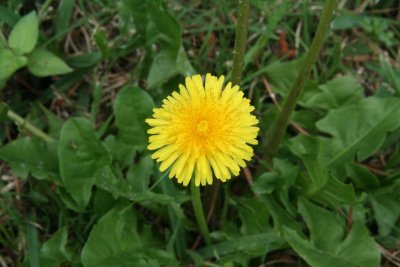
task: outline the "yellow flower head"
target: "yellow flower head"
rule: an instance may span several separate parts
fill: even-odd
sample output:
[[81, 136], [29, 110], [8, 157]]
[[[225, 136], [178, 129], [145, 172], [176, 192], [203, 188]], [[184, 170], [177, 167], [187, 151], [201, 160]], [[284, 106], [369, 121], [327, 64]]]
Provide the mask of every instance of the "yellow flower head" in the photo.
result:
[[147, 131], [150, 135], [148, 149], [156, 151], [152, 154], [152, 158], [160, 162], [160, 171], [164, 171], [171, 166], [169, 177], [176, 177], [179, 183], [187, 186], [191, 179], [194, 171], [196, 186], [210, 184], [214, 181], [212, 171], [217, 178], [224, 182], [231, 178], [231, 174], [238, 176], [241, 167], [245, 167], [246, 164], [244, 160], [249, 161], [253, 155], [253, 149], [247, 144], [257, 144], [256, 136], [259, 130], [257, 126], [258, 120], [250, 113], [255, 109], [250, 104], [250, 100], [243, 97], [243, 92], [239, 90], [239, 86], [232, 86], [230, 81], [223, 90], [224, 76], [217, 78], [207, 73], [204, 86], [200, 75], [185, 78], [186, 87], [179, 84], [180, 93], [174, 92], [164, 100], [161, 108], [155, 108], [153, 116], [145, 121], [152, 127]]

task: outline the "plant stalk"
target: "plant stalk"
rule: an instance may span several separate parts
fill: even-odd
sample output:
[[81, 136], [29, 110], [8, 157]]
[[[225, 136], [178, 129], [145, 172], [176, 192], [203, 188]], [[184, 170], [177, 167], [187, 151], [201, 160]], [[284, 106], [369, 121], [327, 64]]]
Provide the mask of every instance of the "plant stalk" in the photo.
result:
[[282, 110], [267, 136], [268, 143], [265, 158], [270, 161], [277, 151], [286, 131], [289, 122], [303, 88], [310, 75], [313, 66], [317, 59], [320, 50], [327, 34], [336, 4], [336, 0], [327, 0], [324, 7], [316, 32], [309, 51], [306, 57], [302, 67], [295, 81], [283, 107]]
[[30, 132], [36, 136], [42, 139], [47, 142], [50, 142], [55, 140], [50, 136], [27, 121], [14, 112], [10, 110], [8, 110], [7, 115], [7, 117], [14, 121], [20, 128], [28, 130]]
[[235, 45], [233, 53], [232, 81], [233, 85], [239, 85], [240, 83], [244, 62], [244, 55], [247, 41], [248, 25], [249, 9], [250, 3], [249, 5], [249, 0], [238, 0], [238, 13], [236, 30], [235, 39]]
[[195, 216], [201, 233], [203, 237], [207, 244], [211, 244], [211, 240], [209, 231], [205, 217], [203, 208], [200, 195], [200, 187], [195, 186], [195, 182], [192, 178], [191, 185], [191, 191], [192, 203], [194, 211]]

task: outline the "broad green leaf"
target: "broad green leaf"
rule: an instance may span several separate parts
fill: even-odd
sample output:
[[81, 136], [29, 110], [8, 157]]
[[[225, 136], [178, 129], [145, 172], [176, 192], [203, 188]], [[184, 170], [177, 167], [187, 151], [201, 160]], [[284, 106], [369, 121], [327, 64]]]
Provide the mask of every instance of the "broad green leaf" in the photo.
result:
[[111, 162], [111, 157], [105, 146], [99, 141], [93, 128], [88, 120], [81, 118], [72, 118], [65, 123], [61, 131], [58, 151], [60, 163], [60, 169], [61, 175], [65, 188], [82, 210], [86, 207], [91, 195], [91, 189], [94, 183], [95, 179], [94, 175], [96, 171]]
[[399, 203], [400, 195], [399, 184], [396, 184], [383, 188], [377, 192], [369, 195], [370, 200], [374, 214], [375, 219], [378, 225], [379, 234], [382, 236], [390, 236], [390, 233], [396, 229], [398, 233], [398, 223], [396, 227], [396, 223], [400, 218], [400, 214]]
[[41, 267], [50, 267], [59, 266], [63, 263], [71, 261], [72, 256], [70, 252], [66, 249], [68, 238], [68, 233], [66, 227], [62, 227], [54, 233], [52, 237], [44, 243], [40, 251]]
[[328, 204], [335, 208], [339, 208], [343, 203], [348, 204], [355, 204], [361, 201], [365, 198], [365, 194], [361, 194], [360, 196], [356, 196], [356, 194], [353, 185], [344, 183], [336, 178], [334, 175], [330, 175], [326, 185], [317, 193], [312, 197], [316, 200], [318, 200], [325, 204]]
[[31, 73], [36, 76], [41, 77], [65, 74], [70, 72], [73, 70], [61, 59], [51, 52], [47, 50], [43, 49], [36, 49], [28, 56], [28, 68]]
[[8, 109], [8, 105], [6, 103], [2, 102], [0, 102], [0, 122], [6, 119], [7, 117]]
[[21, 55], [28, 53], [32, 51], [36, 45], [38, 37], [39, 29], [39, 23], [38, 18], [35, 11], [33, 11], [21, 18], [13, 28], [8, 38], [8, 45], [16, 54]]
[[135, 202], [142, 202], [151, 201], [155, 203], [166, 204], [176, 204], [173, 198], [167, 195], [154, 193], [150, 191], [140, 192], [134, 192], [132, 185], [128, 184], [127, 181], [122, 178], [117, 177], [109, 166], [105, 166], [99, 169], [94, 175], [96, 186], [112, 194], [115, 198], [120, 197], [128, 199]]
[[299, 202], [298, 207], [299, 212], [303, 217], [310, 231], [310, 240], [312, 244], [322, 250], [330, 251], [334, 250], [338, 243], [341, 241], [344, 234], [344, 229], [345, 223], [335, 214], [323, 208], [313, 204], [302, 197]]
[[380, 266], [380, 253], [377, 245], [374, 240], [369, 234], [367, 229], [362, 221], [353, 221], [350, 232], [345, 236], [345, 225], [344, 221], [331, 212], [315, 205], [303, 199], [299, 204], [299, 211], [305, 220], [310, 232], [310, 239], [304, 237], [298, 231], [285, 227], [283, 232], [286, 239], [292, 248], [309, 264], [314, 267], [376, 267]]
[[132, 266], [145, 267], [162, 266], [173, 266], [175, 265], [173, 256], [159, 249], [153, 240], [144, 238], [143, 233], [139, 234], [137, 227], [137, 218], [130, 207], [123, 207], [119, 208], [115, 208], [101, 218], [97, 225], [94, 226], [84, 247], [81, 256], [84, 267], [130, 267]]
[[255, 194], [260, 195], [265, 194], [269, 194], [277, 190], [281, 190], [287, 193], [289, 189], [295, 182], [298, 174], [298, 170], [297, 166], [293, 165], [286, 161], [281, 159], [275, 158], [273, 161], [273, 165], [274, 167], [272, 172], [267, 172], [263, 173], [256, 179], [252, 185], [252, 189]]
[[320, 138], [301, 135], [296, 136], [298, 137], [292, 138], [289, 142], [289, 147], [292, 152], [301, 159], [307, 171], [306, 178], [299, 182], [308, 196], [337, 208], [343, 203], [355, 203], [358, 201], [353, 186], [350, 184], [346, 184], [340, 181], [332, 174], [329, 173], [326, 165], [328, 159], [321, 149], [320, 143], [321, 139]]
[[241, 220], [240, 233], [245, 235], [258, 234], [264, 233], [269, 230], [269, 224], [270, 216], [267, 214], [269, 213], [267, 208], [261, 200], [253, 197], [242, 197], [238, 198], [235, 198], [236, 202], [236, 208], [238, 213]]
[[400, 127], [400, 99], [394, 98], [384, 98], [370, 97], [353, 105], [346, 106], [335, 110], [331, 110], [325, 118], [317, 122], [317, 127], [322, 131], [331, 135], [333, 138], [324, 139], [324, 153], [329, 158], [328, 165], [340, 164], [347, 160], [351, 161], [355, 159], [362, 161], [375, 153], [383, 143], [387, 133]]
[[373, 174], [365, 167], [359, 164], [351, 162], [353, 163], [350, 163], [346, 164], [346, 172], [348, 175], [349, 179], [351, 179], [357, 187], [361, 188], [365, 190], [376, 188], [380, 187], [380, 183], [377, 177]]
[[302, 96], [302, 105], [311, 108], [318, 108], [327, 110], [341, 107], [350, 104], [356, 103], [364, 98], [363, 89], [359, 82], [350, 76], [343, 76], [334, 79], [330, 81], [323, 85], [319, 86], [319, 91], [317, 92], [314, 90], [310, 90]]
[[22, 56], [18, 56], [14, 54], [11, 50], [8, 49], [4, 49], [0, 54], [0, 81], [8, 79], [14, 72], [26, 65], [28, 61], [26, 57]]
[[117, 126], [119, 131], [117, 139], [133, 149], [142, 150], [146, 148], [148, 142], [147, 139], [147, 131], [148, 127], [144, 120], [152, 115], [152, 110], [154, 106], [154, 102], [149, 94], [140, 88], [132, 86], [125, 86], [118, 94], [115, 101], [114, 108]]
[[18, 177], [25, 178], [30, 174], [38, 179], [43, 179], [47, 178], [53, 181], [60, 181], [59, 172], [57, 152], [57, 142], [46, 142], [40, 139], [28, 137], [22, 137], [24, 138], [19, 138], [12, 142], [0, 148], [0, 158], [9, 163], [13, 171]]
[[303, 163], [306, 168], [311, 183], [306, 183], [306, 190], [308, 195], [312, 196], [318, 192], [328, 183], [329, 177], [328, 171], [325, 164], [326, 159], [321, 156], [320, 149], [319, 140], [315, 137], [307, 136], [303, 135], [299, 135], [296, 137], [291, 139], [289, 143], [289, 148], [295, 155], [301, 159]]
[[251, 235], [246, 235], [240, 236], [236, 238], [211, 245], [205, 247], [200, 249], [198, 253], [205, 258], [210, 259], [208, 258], [220, 257], [228, 255], [234, 255], [240, 253], [250, 253], [251, 255], [258, 254], [264, 255], [270, 251], [272, 251], [281, 248], [284, 243], [280, 234], [274, 230], [270, 232], [262, 233]]
[[264, 71], [272, 87], [273, 92], [281, 95], [285, 97], [288, 95], [291, 88], [296, 78], [301, 67], [303, 62], [303, 58], [298, 59], [287, 62], [276, 61], [267, 66]]
[[131, 166], [128, 171], [127, 175], [127, 179], [128, 183], [132, 186], [132, 191], [135, 192], [143, 192], [147, 190], [148, 190], [149, 185], [150, 181], [150, 177], [153, 173], [154, 167], [154, 162], [148, 154], [147, 156], [140, 158], [139, 162], [136, 164], [131, 165]]

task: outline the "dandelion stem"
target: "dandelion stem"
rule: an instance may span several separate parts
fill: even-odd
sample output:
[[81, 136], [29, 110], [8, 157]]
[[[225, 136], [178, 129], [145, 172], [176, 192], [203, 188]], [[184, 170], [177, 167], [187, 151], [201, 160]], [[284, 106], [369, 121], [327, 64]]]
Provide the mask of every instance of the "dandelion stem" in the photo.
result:
[[7, 117], [14, 121], [21, 129], [25, 129], [27, 130], [36, 136], [42, 139], [47, 142], [54, 141], [54, 139], [53, 138], [42, 131], [14, 112], [10, 110], [8, 110], [7, 115]]
[[194, 209], [194, 213], [201, 233], [207, 244], [211, 244], [211, 240], [210, 235], [206, 221], [200, 195], [200, 188], [195, 185], [195, 182], [193, 178], [191, 184], [191, 188], [192, 204]]
[[266, 151], [266, 159], [269, 160], [275, 155], [277, 151], [285, 133], [292, 114], [305, 83], [308, 79], [312, 68], [317, 59], [320, 50], [327, 34], [336, 4], [336, 0], [327, 0], [324, 7], [316, 32], [309, 51], [306, 57], [302, 67], [295, 81], [279, 116], [273, 125], [267, 137], [268, 143]]
[[239, 85], [241, 79], [241, 75], [243, 67], [243, 62], [246, 45], [247, 39], [248, 26], [249, 8], [249, 0], [238, 0], [238, 13], [236, 30], [235, 45], [233, 53], [233, 57], [232, 82], [235, 85]]

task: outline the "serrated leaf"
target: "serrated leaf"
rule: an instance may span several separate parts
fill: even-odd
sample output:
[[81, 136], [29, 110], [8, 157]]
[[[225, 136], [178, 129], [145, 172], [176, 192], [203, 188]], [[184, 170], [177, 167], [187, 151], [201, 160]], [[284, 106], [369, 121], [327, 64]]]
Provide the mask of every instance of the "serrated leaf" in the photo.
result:
[[68, 238], [68, 233], [66, 227], [62, 227], [55, 232], [50, 239], [45, 242], [42, 247], [40, 251], [40, 257], [41, 263], [40, 261], [42, 267], [47, 267], [60, 266], [62, 263], [70, 261], [72, 257], [71, 253], [66, 249]]
[[317, 122], [317, 127], [323, 132], [330, 134], [333, 138], [323, 139], [324, 147], [324, 153], [330, 159], [327, 163], [328, 166], [339, 164], [347, 160], [351, 160], [355, 159], [362, 161], [374, 154], [384, 141], [387, 133], [400, 127], [400, 99], [394, 98], [384, 98], [370, 97], [358, 103], [334, 110], [331, 110], [325, 118]]
[[353, 221], [350, 232], [345, 236], [344, 222], [334, 214], [303, 199], [299, 202], [299, 212], [303, 215], [310, 232], [310, 239], [303, 237], [298, 231], [285, 227], [283, 232], [286, 239], [292, 248], [310, 265], [316, 267], [376, 267], [380, 266], [380, 253], [377, 245], [374, 240], [369, 234], [367, 229], [362, 221]]
[[260, 254], [264, 255], [270, 251], [280, 248], [283, 244], [283, 241], [279, 233], [274, 231], [270, 232], [252, 235], [244, 235], [230, 240], [224, 241], [201, 248], [198, 252], [200, 255], [207, 259], [216, 257], [220, 257], [228, 255], [234, 255], [241, 252], [249, 253], [254, 254], [255, 251]]
[[311, 182], [306, 184], [306, 190], [308, 195], [312, 196], [318, 192], [328, 183], [329, 177], [328, 171], [325, 164], [326, 160], [327, 159], [323, 158], [320, 152], [320, 143], [318, 138], [309, 136], [301, 135], [296, 136], [298, 137], [292, 138], [289, 142], [289, 148], [295, 155], [301, 159], [305, 167], [306, 167], [307, 173]]
[[343, 203], [355, 203], [358, 201], [353, 186], [350, 184], [346, 184], [336, 178], [333, 174], [329, 173], [326, 164], [329, 158], [328, 159], [320, 147], [321, 138], [299, 135], [297, 137], [293, 138], [289, 141], [289, 148], [295, 155], [301, 159], [307, 171], [307, 179], [305, 178], [301, 185], [305, 190], [306, 194], [314, 199], [318, 200], [337, 208]]
[[115, 101], [114, 107], [117, 127], [118, 127], [119, 131], [117, 139], [133, 149], [142, 150], [146, 148], [148, 142], [147, 139], [147, 132], [148, 126], [144, 120], [152, 115], [152, 111], [154, 104], [153, 100], [149, 94], [140, 88], [132, 86], [125, 86], [118, 94]]
[[151, 175], [153, 174], [154, 166], [154, 162], [149, 155], [146, 156], [141, 158], [138, 163], [131, 166], [128, 171], [127, 175], [127, 179], [128, 183], [132, 186], [132, 191], [135, 192], [143, 192], [147, 190], [148, 190]]
[[372, 207], [374, 214], [375, 219], [378, 225], [379, 234], [382, 236], [391, 236], [391, 231], [398, 232], [398, 222], [400, 218], [400, 209], [398, 208], [399, 204], [400, 194], [399, 187], [400, 189], [399, 183], [391, 185], [385, 188], [381, 188], [378, 192], [375, 192], [369, 196]]
[[291, 88], [296, 78], [303, 63], [304, 59], [303, 58], [299, 58], [294, 60], [287, 62], [276, 61], [266, 67], [264, 71], [267, 77], [273, 88], [273, 91], [285, 97], [288, 95]]
[[174, 266], [174, 257], [158, 249], [155, 243], [151, 240], [142, 238], [143, 233], [139, 234], [137, 230], [136, 217], [131, 208], [125, 207], [120, 207], [113, 209], [100, 219], [97, 225], [94, 226], [84, 247], [81, 256], [84, 267], [131, 267], [133, 263], [135, 266], [142, 267], [162, 266], [159, 264], [163, 262], [163, 266]]
[[302, 95], [302, 99], [301, 104], [306, 107], [311, 108], [318, 108], [327, 110], [341, 107], [347, 105], [359, 102], [364, 98], [363, 89], [359, 82], [350, 76], [342, 76], [331, 80], [325, 84], [320, 86], [318, 91], [311, 90]]
[[21, 18], [13, 28], [8, 38], [8, 45], [16, 54], [21, 55], [28, 53], [32, 51], [36, 45], [38, 37], [39, 29], [39, 23], [38, 18], [35, 11], [33, 11]]
[[51, 52], [47, 50], [43, 49], [36, 49], [28, 56], [28, 68], [31, 73], [36, 76], [41, 77], [65, 74], [73, 71], [64, 61]]
[[111, 162], [111, 157], [105, 146], [99, 141], [91, 124], [88, 120], [81, 118], [72, 118], [65, 123], [61, 131], [58, 151], [60, 162], [60, 169], [61, 175], [65, 188], [81, 209], [84, 209], [89, 201], [91, 194], [91, 189], [94, 183], [95, 179], [94, 175], [96, 171]]
[[125, 180], [116, 176], [110, 166], [104, 166], [97, 171], [94, 175], [96, 186], [112, 194], [116, 198], [120, 197], [128, 199], [135, 202], [139, 202], [151, 201], [155, 203], [164, 204], [172, 204], [176, 203], [172, 197], [166, 195], [154, 193], [150, 191], [138, 192], [134, 192], [132, 186]]
[[22, 56], [18, 56], [14, 54], [11, 50], [8, 49], [4, 49], [0, 54], [0, 81], [8, 79], [14, 72], [26, 65], [28, 61], [26, 57]]
[[39, 139], [28, 137], [22, 137], [24, 138], [19, 138], [8, 144], [0, 148], [0, 158], [9, 163], [13, 171], [18, 177], [25, 178], [30, 174], [38, 179], [43, 179], [48, 178], [54, 181], [60, 181], [58, 165], [57, 148], [57, 142], [46, 142]]

